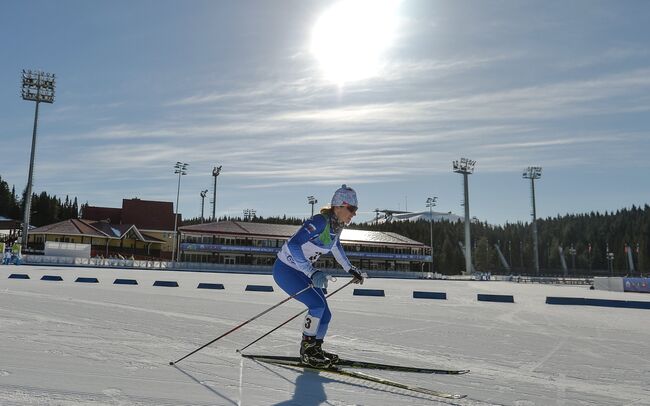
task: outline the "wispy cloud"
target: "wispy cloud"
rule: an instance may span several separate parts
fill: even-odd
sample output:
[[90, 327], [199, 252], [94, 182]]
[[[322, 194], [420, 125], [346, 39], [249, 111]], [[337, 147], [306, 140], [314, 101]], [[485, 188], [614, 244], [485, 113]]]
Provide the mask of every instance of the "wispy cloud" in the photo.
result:
[[[233, 113], [210, 114], [215, 105], [201, 109], [201, 97], [191, 96], [165, 107], [194, 105], [192, 112], [175, 111], [173, 117], [159, 121], [113, 124], [88, 132], [61, 135], [50, 139], [52, 143], [65, 142], [78, 156], [74, 161], [49, 161], [40, 166], [44, 172], [56, 173], [73, 171], [81, 165], [90, 173], [100, 176], [116, 169], [152, 174], [183, 156], [197, 165], [208, 165], [218, 157], [231, 168], [229, 176], [248, 180], [241, 187], [322, 182], [344, 177], [351, 173], [362, 182], [373, 182], [386, 177], [397, 179], [421, 173], [424, 165], [430, 171], [448, 171], [448, 159], [465, 150], [481, 160], [484, 169], [509, 170], [520, 162], [533, 158], [543, 149], [545, 154], [562, 156], [566, 150], [591, 143], [632, 143], [629, 139], [612, 134], [602, 135], [581, 131], [567, 132], [561, 137], [547, 136], [555, 121], [568, 118], [577, 119], [605, 114], [647, 111], [650, 107], [650, 101], [646, 95], [650, 87], [650, 70], [634, 70], [629, 72], [598, 76], [592, 78], [448, 97], [432, 97], [420, 100], [390, 100], [346, 102], [334, 107], [330, 105], [302, 107], [293, 97], [303, 100], [304, 91], [283, 91], [284, 102], [276, 104], [277, 94], [256, 89], [245, 89], [214, 97], [214, 102], [229, 99]], [[516, 151], [516, 155], [490, 161], [495, 151]], [[303, 166], [312, 156], [324, 156], [327, 163]], [[251, 106], [251, 98], [258, 104], [268, 105], [268, 111], [263, 115]], [[625, 99], [612, 106], [607, 101], [624, 95]], [[258, 179], [274, 179], [261, 185]]]
[[[153, 11], [136, 5], [128, 9], [135, 18], [107, 24], [105, 13], [91, 16], [104, 30], [80, 33], [73, 30], [48, 33], [48, 39], [62, 45], [52, 63], [60, 80], [55, 104], [42, 107], [36, 161], [36, 186], [52, 193], [75, 194], [98, 205], [130, 196], [170, 199], [177, 184], [170, 166], [179, 159], [190, 163], [190, 173], [184, 177], [181, 203], [198, 210], [198, 191], [210, 186], [212, 165], [222, 165], [223, 207], [236, 213], [242, 204], [257, 204], [274, 213], [298, 212], [304, 203], [290, 203], [294, 195], [322, 193], [343, 182], [352, 182], [379, 200], [395, 203], [397, 194], [418, 193], [435, 178], [437, 187], [444, 187], [452, 160], [464, 155], [478, 161], [476, 182], [483, 173], [502, 179], [532, 163], [579, 174], [594, 170], [623, 168], [620, 173], [640, 173], [650, 167], [646, 152], [650, 147], [650, 52], [644, 42], [646, 6], [626, 7], [612, 1], [595, 7], [521, 4], [516, 7], [448, 2], [432, 6], [427, 2], [402, 3], [400, 33], [385, 57], [379, 76], [341, 86], [327, 82], [309, 48], [309, 23], [322, 11], [320, 2], [308, 2], [290, 10], [261, 2], [255, 12], [241, 2], [220, 3], [208, 24], [181, 24], [178, 12], [162, 4]], [[22, 187], [26, 180], [33, 110], [12, 95], [3, 104], [0, 114], [3, 157], [0, 166], [3, 178]], [[0, 27], [8, 39], [20, 20], [30, 19], [36, 29], [25, 34], [36, 56], [44, 51], [38, 22], [43, 19], [18, 1], [13, 8], [23, 16]], [[501, 203], [482, 201], [475, 209], [501, 211], [516, 198], [506, 189]], [[64, 23], [88, 20], [88, 10], [79, 7], [62, 16]], [[16, 89], [16, 66], [10, 63], [0, 67], [8, 87]], [[24, 61], [21, 47], [9, 47], [5, 60]], [[201, 18], [191, 8], [182, 9], [190, 22]], [[456, 196], [458, 183], [454, 177], [452, 193]], [[80, 60], [79, 48], [87, 51]], [[583, 183], [593, 182], [584, 174]]]

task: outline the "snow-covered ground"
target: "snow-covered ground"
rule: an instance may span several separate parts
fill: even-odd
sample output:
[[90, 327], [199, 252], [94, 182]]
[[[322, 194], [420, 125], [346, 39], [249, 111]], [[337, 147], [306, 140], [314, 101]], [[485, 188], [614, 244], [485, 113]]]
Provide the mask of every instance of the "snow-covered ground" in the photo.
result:
[[[545, 305], [546, 295], [650, 301], [650, 295], [590, 290], [586, 287], [523, 285], [505, 282], [476, 282], [370, 279], [362, 288], [385, 289], [386, 297], [353, 297], [351, 285], [329, 299], [334, 316], [325, 347], [347, 357], [400, 364], [472, 369], [464, 376], [437, 376], [369, 371], [374, 374], [429, 388], [468, 394], [465, 400], [445, 401], [354, 379], [244, 361], [235, 351], [303, 309], [299, 303], [289, 302], [174, 366], [168, 364], [285, 298], [284, 292], [244, 292], [247, 284], [274, 285], [271, 276], [208, 273], [17, 266], [0, 266], [0, 405], [437, 405], [650, 405], [650, 310]], [[297, 354], [301, 317], [248, 349], [249, 353], [292, 355]], [[477, 293], [514, 295], [515, 303], [477, 302]], [[447, 300], [412, 299], [413, 290], [447, 292]], [[195, 289], [199, 282], [224, 284], [225, 290]], [[155, 280], [178, 281], [180, 287], [153, 287]], [[112, 284], [115, 278], [137, 279], [138, 286]], [[93, 284], [75, 282], [76, 277], [97, 277], [101, 283]], [[64, 281], [40, 281], [41, 275], [61, 275]], [[29, 274], [30, 280], [8, 279], [10, 273]], [[330, 286], [330, 292], [346, 281], [342, 279]]]

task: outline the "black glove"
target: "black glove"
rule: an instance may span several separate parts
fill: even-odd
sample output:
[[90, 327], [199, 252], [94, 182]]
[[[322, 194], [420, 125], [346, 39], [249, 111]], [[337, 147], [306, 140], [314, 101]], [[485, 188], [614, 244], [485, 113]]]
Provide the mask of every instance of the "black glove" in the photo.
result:
[[363, 284], [364, 280], [364, 276], [356, 267], [352, 266], [348, 271], [352, 276], [353, 278], [352, 283], [359, 284]]

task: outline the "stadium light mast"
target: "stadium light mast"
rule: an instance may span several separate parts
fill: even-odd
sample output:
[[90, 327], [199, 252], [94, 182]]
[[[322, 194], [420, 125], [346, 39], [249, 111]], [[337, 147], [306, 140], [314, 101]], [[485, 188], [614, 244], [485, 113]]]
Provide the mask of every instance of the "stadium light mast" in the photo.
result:
[[313, 219], [314, 213], [314, 205], [319, 202], [318, 201], [314, 196], [309, 196], [307, 197], [308, 201], [308, 205], [309, 203], [311, 206], [311, 216]]
[[[177, 240], [177, 225], [179, 209], [179, 198], [180, 190], [181, 176], [186, 175], [187, 173], [187, 169], [188, 163], [177, 162], [174, 166], [174, 173], [178, 175], [177, 197], [176, 202], [176, 208], [174, 228], [174, 233], [172, 255], [172, 262], [176, 261], [175, 256], [176, 252]], [[180, 252], [180, 249], [177, 251]]]
[[530, 166], [524, 170], [523, 175], [522, 175], [524, 179], [530, 179], [531, 183], [531, 200], [532, 208], [531, 212], [532, 220], [533, 247], [534, 255], [534, 264], [535, 268], [536, 276], [539, 276], [540, 269], [539, 269], [538, 246], [538, 238], [536, 220], [536, 214], [535, 193], [534, 180], [541, 178], [542, 171], [542, 167], [534, 166], [536, 167]]
[[252, 209], [243, 209], [244, 220], [247, 221], [251, 221], [256, 215], [256, 210]]
[[614, 253], [610, 251], [608, 242], [606, 242], [606, 257], [608, 265], [609, 276], [611, 277], [615, 276], [613, 274], [613, 267]]
[[35, 156], [36, 140], [38, 120], [39, 104], [42, 102], [51, 104], [54, 102], [55, 88], [55, 74], [47, 73], [40, 71], [22, 70], [22, 90], [21, 94], [23, 100], [32, 101], [36, 102], [29, 168], [26, 192], [26, 200], [24, 206], [24, 212], [22, 236], [22, 247], [27, 248], [30, 218], [32, 194], [33, 172]]
[[431, 261], [430, 272], [433, 272], [434, 267], [433, 266], [433, 226], [432, 228], [433, 222], [433, 217], [432, 210], [436, 205], [437, 197], [429, 197], [426, 201], [426, 207], [430, 208], [429, 209], [430, 215], [429, 221], [430, 219], [430, 239], [431, 257]]
[[206, 189], [207, 190], [203, 190], [200, 192], [201, 200], [201, 223], [205, 222], [204, 221], [204, 202], [205, 198], [207, 195], [208, 190]]
[[462, 157], [460, 160], [453, 161], [453, 171], [462, 174], [464, 179], [464, 199], [463, 203], [465, 214], [465, 249], [466, 271], [470, 275], [472, 271], [471, 249], [470, 223], [471, 223], [469, 211], [468, 175], [473, 173], [476, 161]]
[[213, 167], [212, 176], [214, 177], [213, 192], [213, 198], [212, 217], [212, 221], [217, 221], [216, 216], [216, 206], [217, 202], [216, 200], [217, 182], [217, 178], [221, 172], [222, 166], [217, 166], [219, 167], [214, 166], [216, 167]]

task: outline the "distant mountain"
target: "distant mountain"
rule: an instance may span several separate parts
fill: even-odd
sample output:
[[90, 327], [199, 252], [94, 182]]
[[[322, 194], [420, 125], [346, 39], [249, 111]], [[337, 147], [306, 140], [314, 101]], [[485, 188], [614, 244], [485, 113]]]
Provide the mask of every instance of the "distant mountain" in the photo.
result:
[[[430, 221], [437, 222], [444, 221], [455, 222], [459, 220], [464, 222], [464, 217], [459, 216], [449, 212], [448, 213], [423, 211], [424, 212], [411, 212], [389, 213], [384, 216], [379, 218], [378, 223], [380, 224], [394, 222], [405, 222], [403, 221], [416, 222], [422, 220], [429, 222]], [[367, 224], [375, 224], [377, 220], [369, 220]]]

